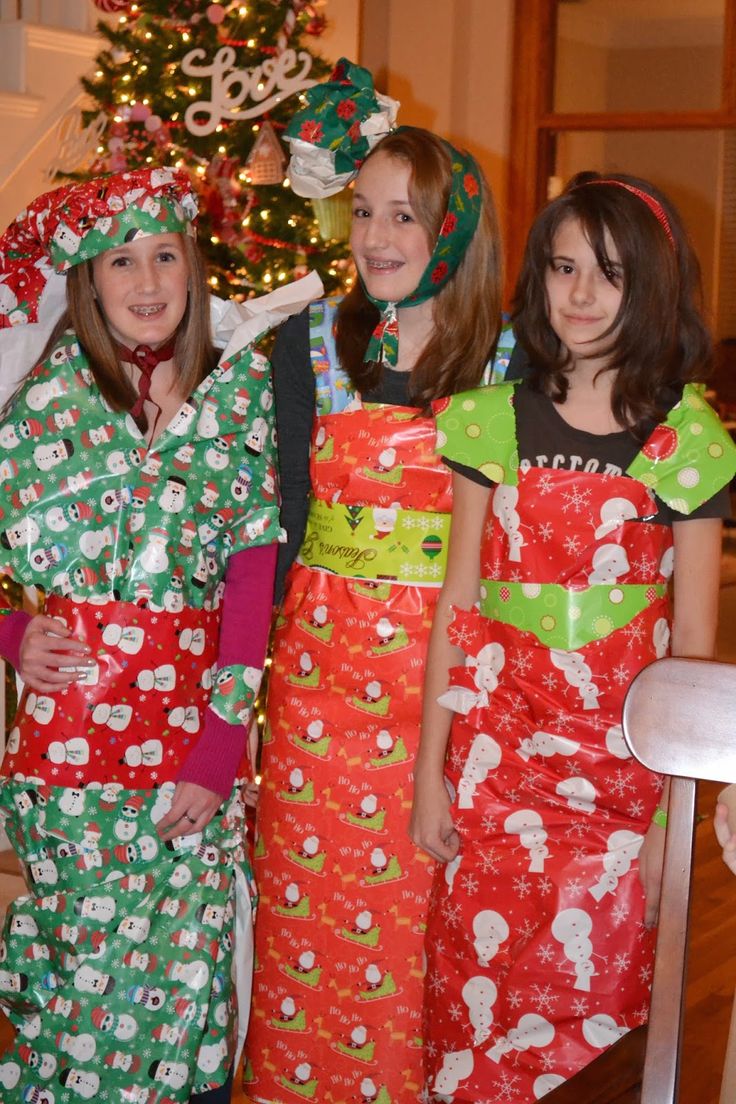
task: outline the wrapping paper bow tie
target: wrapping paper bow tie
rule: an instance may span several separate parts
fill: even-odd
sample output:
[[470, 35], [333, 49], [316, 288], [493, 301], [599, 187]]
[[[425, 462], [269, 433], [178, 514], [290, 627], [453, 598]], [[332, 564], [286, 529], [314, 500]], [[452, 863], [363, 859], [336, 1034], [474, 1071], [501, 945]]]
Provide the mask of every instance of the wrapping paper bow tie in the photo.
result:
[[158, 364], [170, 360], [174, 355], [176, 340], [174, 336], [169, 342], [155, 350], [144, 344], [139, 344], [132, 350], [121, 344], [117, 345], [119, 354], [124, 361], [137, 366], [140, 370], [140, 375], [137, 383], [138, 391], [138, 397], [130, 412], [133, 418], [139, 417], [142, 412], [145, 400], [149, 398], [152, 374]]

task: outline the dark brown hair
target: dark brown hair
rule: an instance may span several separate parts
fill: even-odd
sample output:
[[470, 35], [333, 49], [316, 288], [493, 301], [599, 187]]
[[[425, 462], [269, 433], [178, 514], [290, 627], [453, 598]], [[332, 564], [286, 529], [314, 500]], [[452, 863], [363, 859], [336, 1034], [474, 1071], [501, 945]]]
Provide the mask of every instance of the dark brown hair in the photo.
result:
[[[679, 214], [667, 198], [649, 182], [623, 174], [602, 178], [596, 173], [580, 173], [570, 181], [563, 194], [549, 203], [538, 216], [530, 231], [515, 293], [513, 320], [517, 337], [532, 361], [531, 384], [561, 403], [568, 393], [568, 354], [550, 325], [545, 281], [553, 257], [555, 234], [567, 219], [578, 221], [605, 275], [614, 263], [606, 252], [606, 230], [617, 248], [623, 273], [622, 302], [611, 328], [606, 369], [617, 371], [612, 390], [612, 411], [616, 420], [642, 440], [679, 397], [685, 382], [706, 379], [712, 364], [712, 342], [701, 313], [702, 297], [699, 264]], [[652, 195], [664, 212], [672, 234], [672, 241], [645, 200], [617, 184], [604, 181], [619, 181]]]
[[[57, 323], [39, 361], [48, 357], [65, 331], [73, 330], [88, 361], [96, 383], [105, 400], [115, 410], [130, 410], [137, 398], [137, 391], [120, 362], [115, 343], [95, 296], [92, 260], [71, 267], [66, 276], [67, 308]], [[189, 292], [186, 310], [177, 331], [174, 357], [183, 393], [189, 396], [216, 364], [218, 354], [212, 342], [209, 317], [209, 303], [205, 264], [201, 253], [193, 238], [181, 234], [189, 275]], [[148, 427], [145, 413], [135, 420], [144, 433]]]
[[[426, 412], [431, 401], [478, 385], [485, 366], [494, 353], [499, 331], [502, 283], [500, 242], [492, 194], [481, 172], [482, 206], [478, 227], [455, 274], [433, 299], [433, 332], [410, 375], [409, 390], [412, 401]], [[409, 200], [432, 250], [446, 213], [452, 180], [451, 158], [445, 143], [433, 133], [416, 127], [403, 127], [381, 140], [370, 153], [371, 158], [379, 152], [407, 163], [410, 167]], [[336, 344], [339, 360], [357, 389], [365, 392], [379, 385], [384, 367], [376, 362], [364, 363], [363, 358], [371, 335], [380, 317], [377, 309], [368, 299], [359, 280], [338, 307]]]

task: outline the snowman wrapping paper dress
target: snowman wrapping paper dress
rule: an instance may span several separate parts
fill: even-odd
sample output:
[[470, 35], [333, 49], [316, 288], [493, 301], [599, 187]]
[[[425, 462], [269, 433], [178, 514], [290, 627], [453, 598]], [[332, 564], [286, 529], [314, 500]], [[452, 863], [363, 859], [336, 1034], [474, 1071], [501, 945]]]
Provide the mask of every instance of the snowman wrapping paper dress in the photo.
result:
[[492, 484], [481, 551], [480, 603], [471, 611], [456, 610], [448, 633], [466, 655], [464, 666], [451, 669], [448, 689], [439, 700], [455, 711], [446, 768], [462, 848], [454, 861], [436, 871], [428, 919], [426, 1034], [428, 1088], [440, 1100], [457, 1101], [538, 1101], [627, 1031], [647, 1019], [654, 936], [643, 924], [643, 893], [638, 880], [637, 856], [657, 802], [661, 780], [633, 761], [623, 741], [620, 722], [624, 693], [638, 670], [668, 650], [670, 614], [666, 588], [673, 568], [671, 526], [655, 521], [663, 503], [683, 520], [727, 484], [736, 470], [735, 447], [698, 390], [691, 386], [640, 449], [632, 441], [629, 466], [619, 474], [603, 474], [606, 459], [571, 470], [519, 462], [517, 409], [524, 385], [506, 384], [436, 402], [439, 450], [450, 462], [472, 468]]
[[[418, 741], [423, 669], [432, 614], [444, 570], [449, 521], [451, 477], [434, 452], [434, 423], [409, 406], [360, 401], [336, 358], [333, 329], [336, 304], [319, 302], [310, 306], [309, 350], [317, 391], [310, 453], [311, 503], [300, 555], [290, 571], [275, 634], [262, 762], [255, 866], [259, 892], [253, 1003], [246, 1050], [245, 1091], [253, 1101], [403, 1104], [418, 1099], [422, 1086], [421, 1019], [424, 921], [433, 863], [408, 840], [412, 767]], [[495, 364], [502, 375], [512, 339], [507, 333]]]
[[[46, 610], [86, 639], [97, 662], [90, 675], [58, 694], [25, 693], [10, 737], [0, 798], [8, 832], [28, 873], [32, 894], [12, 907], [6, 927], [0, 998], [20, 1032], [15, 1050], [0, 1067], [0, 1077], [16, 1092], [48, 1089], [104, 1100], [133, 1099], [154, 1089], [170, 1100], [188, 1100], [190, 1092], [224, 1081], [232, 1058], [232, 986], [230, 971], [237, 894], [248, 893], [252, 877], [244, 843], [244, 811], [236, 789], [202, 834], [162, 844], [154, 826], [169, 806], [178, 770], [201, 729], [212, 690], [224, 569], [230, 552], [277, 537], [279, 529], [270, 421], [270, 374], [266, 359], [249, 349], [219, 364], [149, 450], [131, 417], [111, 411], [95, 387], [74, 335], [67, 335], [49, 359], [34, 370], [0, 428], [4, 449], [2, 565], [17, 580], [47, 588]], [[226, 669], [214, 675], [225, 691], [236, 676]], [[248, 697], [245, 683], [239, 696], [245, 709]]]
[[[202, 731], [209, 706], [232, 725], [248, 713], [261, 673], [247, 667], [217, 668], [219, 626], [227, 560], [238, 551], [280, 538], [270, 365], [250, 344], [272, 321], [300, 308], [314, 293], [307, 280], [300, 295], [283, 290], [259, 306], [214, 308], [225, 350], [218, 363], [149, 447], [130, 415], [112, 410], [102, 397], [75, 334], [67, 332], [27, 377], [0, 421], [0, 568], [22, 584], [46, 590], [45, 613], [59, 618], [90, 645], [95, 666], [59, 693], [23, 693], [0, 777], [0, 816], [23, 865], [29, 891], [9, 908], [3, 935], [0, 1003], [19, 1031], [13, 1048], [0, 1063], [1, 1100], [62, 1104], [77, 1100], [183, 1102], [226, 1081], [236, 1047], [235, 991], [242, 1013], [248, 1009], [251, 905], [254, 889], [238, 782], [203, 832], [162, 843], [155, 826], [170, 808], [176, 777]], [[145, 204], [144, 216], [129, 215], [138, 233], [173, 228], [160, 220], [150, 229], [148, 196], [153, 180], [188, 181], [185, 175], [151, 169], [116, 178], [107, 198]], [[83, 193], [93, 206], [84, 228], [130, 232], [96, 207], [105, 190], [98, 182]]]

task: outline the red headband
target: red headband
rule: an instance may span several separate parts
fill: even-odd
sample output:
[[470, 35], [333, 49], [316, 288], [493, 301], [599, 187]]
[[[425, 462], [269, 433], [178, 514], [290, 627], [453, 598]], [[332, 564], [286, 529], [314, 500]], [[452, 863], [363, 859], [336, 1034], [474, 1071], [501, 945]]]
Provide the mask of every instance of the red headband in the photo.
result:
[[651, 195], [642, 189], [615, 179], [595, 179], [597, 180], [586, 181], [585, 184], [604, 185], [611, 185], [621, 187], [639, 198], [647, 205], [662, 227], [674, 251], [676, 251], [676, 246], [668, 218], [661, 204]]

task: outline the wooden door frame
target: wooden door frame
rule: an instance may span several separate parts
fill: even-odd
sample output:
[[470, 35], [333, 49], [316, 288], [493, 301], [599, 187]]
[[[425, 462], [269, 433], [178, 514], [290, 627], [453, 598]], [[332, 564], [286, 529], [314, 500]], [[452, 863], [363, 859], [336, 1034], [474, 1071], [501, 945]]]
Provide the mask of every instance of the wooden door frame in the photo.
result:
[[505, 231], [507, 281], [511, 289], [519, 268], [527, 233], [535, 215], [546, 200], [548, 180], [554, 169], [554, 136], [557, 131], [736, 129], [736, 0], [725, 0], [721, 106], [711, 111], [667, 111], [566, 113], [554, 111], [554, 44], [556, 40], [557, 0], [514, 0], [513, 58], [511, 98], [511, 144], [508, 179], [508, 210]]

